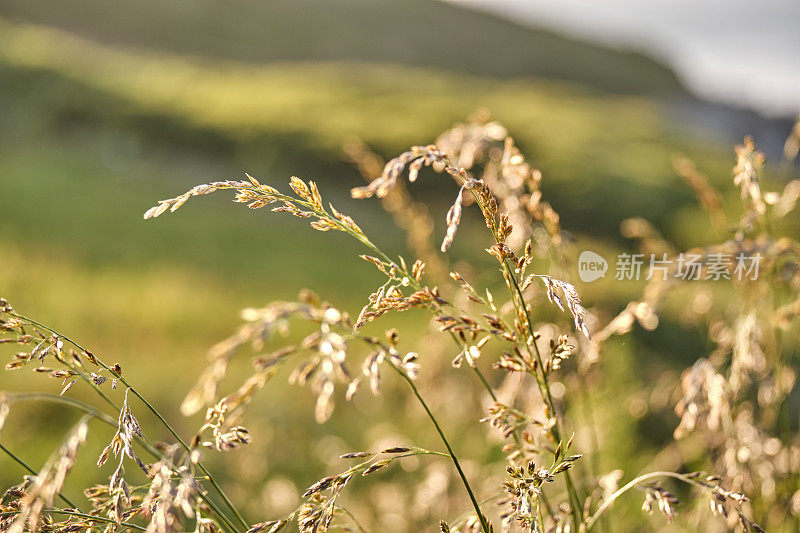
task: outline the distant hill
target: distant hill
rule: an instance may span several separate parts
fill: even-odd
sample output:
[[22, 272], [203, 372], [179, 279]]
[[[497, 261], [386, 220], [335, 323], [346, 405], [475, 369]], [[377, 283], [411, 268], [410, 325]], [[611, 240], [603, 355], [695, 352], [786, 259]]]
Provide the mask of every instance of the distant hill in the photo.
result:
[[[341, 144], [350, 135], [357, 135], [384, 155], [394, 155], [411, 145], [433, 141], [438, 133], [482, 107], [507, 126], [531, 160], [545, 173], [547, 195], [571, 223], [571, 228], [616, 235], [621, 218], [646, 215], [661, 223], [679, 206], [694, 203], [671, 169], [670, 154], [675, 151], [687, 152], [707, 169], [713, 160], [716, 175], [727, 181], [730, 173], [730, 148], [685, 137], [671, 127], [662, 106], [647, 96], [608, 94], [572, 83], [532, 79], [503, 80], [396, 65], [366, 63], [302, 62], [255, 65], [217, 59], [195, 58], [163, 52], [122, 50], [44, 26], [0, 22], [0, 112], [5, 122], [0, 129], [17, 138], [23, 130], [70, 136], [76, 131], [103, 129], [130, 132], [147, 144], [143, 155], [167, 149], [171, 152], [189, 150], [222, 156], [228, 169], [223, 175], [234, 176], [247, 169], [279, 184], [289, 174], [313, 176], [344, 189], [361, 181], [350, 165], [342, 163]], [[449, 188], [445, 180], [423, 180], [425, 189]], [[209, 178], [209, 169], [198, 168], [198, 177]]]
[[268, 63], [284, 61], [354, 61], [409, 65], [503, 78], [531, 76], [573, 81], [614, 93], [643, 94], [678, 94], [684, 91], [671, 69], [641, 54], [590, 45], [542, 30], [533, 30], [488, 14], [433, 0], [272, 0], [265, 2], [242, 0], [188, 0], [117, 2], [105, 0], [72, 0], [64, 2], [41, 0], [0, 0], [0, 16], [12, 20], [37, 23], [61, 28], [107, 44], [255, 63]]

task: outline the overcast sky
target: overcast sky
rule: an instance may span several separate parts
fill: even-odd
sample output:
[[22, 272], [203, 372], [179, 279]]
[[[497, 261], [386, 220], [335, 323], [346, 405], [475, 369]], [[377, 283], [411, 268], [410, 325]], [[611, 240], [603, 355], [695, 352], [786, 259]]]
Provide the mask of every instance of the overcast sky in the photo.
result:
[[588, 40], [641, 50], [669, 64], [692, 91], [707, 98], [752, 108], [768, 116], [796, 116], [800, 109], [800, 0], [448, 0], [490, 11], [524, 24], [547, 28]]

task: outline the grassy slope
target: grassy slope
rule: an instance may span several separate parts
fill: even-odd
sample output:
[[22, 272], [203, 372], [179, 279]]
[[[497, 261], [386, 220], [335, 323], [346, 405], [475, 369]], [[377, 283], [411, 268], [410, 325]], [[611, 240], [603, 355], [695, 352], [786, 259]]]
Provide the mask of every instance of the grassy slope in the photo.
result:
[[500, 82], [479, 77], [457, 76], [410, 68], [361, 64], [280, 64], [258, 67], [228, 62], [197, 61], [175, 56], [128, 52], [101, 46], [63, 33], [36, 27], [6, 25], [4, 32], [11, 37], [0, 44], [0, 58], [12, 68], [38, 69], [58, 75], [53, 82], [70, 84], [69, 97], [60, 96], [62, 116], [66, 106], [69, 119], [83, 119], [135, 130], [149, 139], [232, 153], [242, 168], [256, 173], [272, 170], [340, 179], [347, 172], [340, 162], [339, 147], [348, 134], [357, 134], [387, 154], [396, 153], [409, 145], [430, 142], [436, 134], [483, 105], [511, 129], [525, 151], [544, 172], [550, 198], [576, 228], [616, 234], [618, 221], [626, 217], [645, 214], [662, 223], [677, 205], [688, 205], [691, 201], [672, 174], [668, 158], [673, 150], [687, 150], [703, 162], [716, 161], [712, 170], [727, 174], [727, 167], [713, 150], [702, 149], [672, 134], [658, 108], [643, 98], [610, 96], [569, 85], [530, 80]]
[[419, 66], [500, 77], [540, 76], [580, 82], [619, 93], [678, 93], [682, 89], [669, 69], [641, 55], [592, 46], [545, 31], [532, 30], [484, 13], [474, 12], [451, 4], [430, 0], [274, 0], [268, 2], [196, 0], [179, 0], [168, 2], [145, 0], [120, 5], [99, 0], [77, 0], [55, 3], [42, 0], [0, 0], [0, 14], [19, 20], [41, 23], [66, 29], [103, 42], [167, 52], [245, 61], [259, 64], [278, 61], [362, 61]]

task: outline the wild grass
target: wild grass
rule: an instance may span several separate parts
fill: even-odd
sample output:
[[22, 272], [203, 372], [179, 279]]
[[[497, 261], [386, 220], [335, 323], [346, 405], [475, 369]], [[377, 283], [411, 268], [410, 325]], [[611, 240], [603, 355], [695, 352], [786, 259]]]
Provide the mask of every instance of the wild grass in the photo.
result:
[[[243, 309], [241, 328], [209, 350], [208, 365], [179, 408], [188, 417], [205, 410], [204, 421], [191, 436], [181, 435], [165, 409], [148, 400], [119, 363], [0, 301], [1, 342], [19, 347], [5, 369], [18, 373], [28, 368], [59, 383], [60, 395], [8, 392], [0, 403], [0, 423], [16, 404], [42, 398], [85, 414], [44, 467], [38, 471], [3, 441], [2, 451], [29, 474], [0, 499], [3, 527], [12, 531], [142, 530], [147, 531], [277, 531], [291, 527], [304, 531], [398, 529], [438, 523], [441, 531], [587, 531], [620, 525], [614, 507], [638, 488], [644, 493], [643, 511], [660, 513], [653, 526], [674, 522], [690, 528], [709, 519], [699, 508], [682, 504], [680, 483], [701, 496], [720, 525], [751, 531], [791, 531], [800, 516], [800, 452], [795, 393], [800, 244], [782, 232], [781, 222], [792, 214], [799, 195], [797, 180], [774, 192], [763, 183], [763, 157], [749, 138], [736, 151], [733, 185], [741, 190], [742, 213], [730, 220], [713, 185], [682, 158], [675, 167], [694, 190], [720, 233], [720, 242], [680, 253], [644, 219], [626, 220], [621, 231], [646, 253], [673, 258], [696, 257], [696, 280], [670, 269], [650, 280], [641, 296], [612, 316], [586, 308], [569, 272], [573, 245], [556, 210], [542, 197], [542, 174], [529, 163], [503, 125], [478, 116], [445, 132], [430, 146], [416, 146], [389, 161], [373, 181], [350, 192], [354, 198], [377, 197], [408, 234], [409, 257], [390, 252], [352, 218], [324, 200], [317, 183], [292, 177], [287, 193], [254, 177], [206, 183], [159, 203], [144, 214], [146, 220], [179, 210], [189, 199], [229, 190], [238, 204], [298, 216], [319, 232], [338, 232], [355, 240], [363, 250], [361, 259], [378, 270], [382, 282], [364, 291], [357, 317], [305, 290], [298, 299]], [[293, 368], [288, 380], [308, 387], [316, 398], [312, 416], [319, 423], [327, 422], [341, 398], [353, 405], [365, 396], [401, 395], [436, 439], [424, 446], [383, 435], [385, 443], [368, 451], [343, 452], [338, 470], [308, 486], [296, 506], [275, 517], [249, 517], [207, 463], [216, 454], [246, 454], [254, 439], [247, 427], [257, 404], [283, 367]], [[592, 416], [592, 392], [599, 382], [619, 379], [605, 367], [606, 346], [633, 329], [656, 330], [661, 309], [680, 286], [698, 282], [692, 301], [682, 301], [684, 318], [709, 333], [710, 353], [695, 359], [680, 380], [669, 378], [652, 389], [651, 399], [667, 388], [679, 419], [663, 449], [675, 467], [627, 475], [609, 463], [600, 436], [610, 430]], [[438, 470], [446, 483], [384, 484], [382, 488], [403, 495], [382, 511], [400, 522], [388, 527], [365, 521], [347, 502], [346, 491], [363, 480], [420, 461], [446, 461], [452, 470]], [[63, 494], [93, 418], [115, 429], [96, 463], [108, 480], [85, 488], [80, 504]], [[405, 182], [439, 177], [456, 182], [441, 245], [431, 244], [429, 228], [437, 221], [407, 195]], [[434, 250], [449, 251], [471, 211], [484, 234], [468, 233], [469, 247], [484, 249], [491, 259], [485, 272], [463, 261], [453, 268]], [[418, 349], [410, 349], [395, 324], [411, 309], [429, 315], [434, 326]], [[757, 277], [732, 280], [713, 275], [723, 255], [728, 266], [742, 253], [762, 258]], [[486, 426], [471, 443], [451, 428], [460, 422], [445, 412], [479, 397], [479, 410], [461, 413], [465, 424]], [[382, 166], [363, 144], [347, 150], [365, 174]], [[248, 347], [254, 351], [249, 371], [236, 364]], [[725, 285], [723, 305], [714, 305], [713, 283]], [[94, 402], [72, 397], [79, 388], [96, 394]], [[459, 376], [460, 389], [446, 388], [450, 374]], [[279, 430], [288, 433], [299, 420], [291, 416]], [[483, 459], [465, 459], [465, 447]], [[166, 436], [163, 443], [149, 437], [154, 431]], [[402, 388], [385, 386], [391, 375]], [[657, 409], [645, 401], [637, 411]], [[295, 340], [281, 339], [291, 328]], [[227, 392], [232, 378], [240, 384]]]

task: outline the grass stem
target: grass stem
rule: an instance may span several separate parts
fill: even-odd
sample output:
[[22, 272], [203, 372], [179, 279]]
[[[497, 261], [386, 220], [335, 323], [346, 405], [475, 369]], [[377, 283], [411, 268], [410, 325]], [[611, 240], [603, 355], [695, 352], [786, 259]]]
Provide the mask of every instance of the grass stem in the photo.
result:
[[482, 512], [479, 504], [454, 451], [439, 424], [436, 418], [422, 397], [412, 379], [406, 373], [390, 362], [392, 367], [408, 384], [430, 419], [444, 444], [453, 463], [465, 487], [482, 527], [483, 533], [490, 533], [491, 531], [486, 518]]
[[[7, 448], [0, 442], [0, 449], [8, 455], [12, 459], [16, 462], [26, 470], [33, 476], [38, 476], [38, 472], [31, 467], [24, 461]], [[72, 502], [59, 491], [58, 495], [66, 504], [75, 509], [79, 507]]]
[[[136, 396], [152, 413], [187, 452], [191, 452], [191, 449], [183, 440], [166, 420], [121, 374], [117, 373], [100, 359], [96, 358], [99, 365], [114, 376]], [[202, 463], [198, 462], [197, 466], [203, 473], [233, 513], [245, 530], [249, 529], [249, 525], [211, 474]], [[10, 313], [10, 315], [36, 326], [40, 327], [50, 332], [59, 338], [68, 342], [80, 350], [84, 351], [88, 351], [74, 340], [43, 324], [27, 317], [16, 313]], [[215, 506], [209, 498], [203, 498], [211, 507]], [[115, 405], [113, 401], [103, 395], [113, 405]], [[230, 525], [230, 521], [225, 517], [225, 521]], [[224, 516], [218, 509], [220, 516]], [[233, 527], [232, 531], [237, 531]]]

